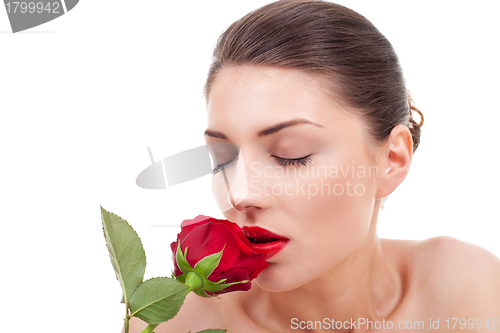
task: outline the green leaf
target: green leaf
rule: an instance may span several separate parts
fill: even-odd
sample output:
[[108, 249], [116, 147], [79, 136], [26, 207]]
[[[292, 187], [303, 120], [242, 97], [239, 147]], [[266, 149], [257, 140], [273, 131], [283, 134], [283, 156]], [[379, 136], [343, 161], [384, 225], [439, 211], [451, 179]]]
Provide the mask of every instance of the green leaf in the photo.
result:
[[212, 272], [216, 269], [220, 262], [225, 246], [224, 244], [224, 247], [220, 252], [209, 255], [197, 262], [193, 269], [195, 272], [202, 276], [206, 278], [208, 278]]
[[101, 215], [103, 230], [112, 265], [115, 271], [115, 274], [122, 287], [123, 292], [122, 303], [128, 303], [133, 293], [143, 280], [146, 264], [145, 252], [140, 239], [134, 229], [124, 220], [120, 217], [103, 209], [101, 205]]
[[197, 332], [198, 333], [226, 333], [227, 331], [228, 330], [216, 329], [209, 329], [205, 330]]
[[147, 280], [142, 283], [133, 294], [130, 303], [131, 316], [137, 317], [150, 324], [158, 324], [167, 321], [172, 318], [177, 314], [183, 303], [187, 293], [188, 287], [179, 281], [165, 277], [160, 277]]

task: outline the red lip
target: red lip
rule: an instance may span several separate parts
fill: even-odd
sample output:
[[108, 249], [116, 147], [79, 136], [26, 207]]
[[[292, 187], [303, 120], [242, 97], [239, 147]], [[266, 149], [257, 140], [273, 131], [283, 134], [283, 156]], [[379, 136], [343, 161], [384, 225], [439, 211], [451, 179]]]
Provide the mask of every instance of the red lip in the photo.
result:
[[289, 240], [285, 237], [275, 234], [268, 230], [260, 227], [254, 226], [243, 226], [242, 229], [246, 237], [250, 242], [250, 246], [252, 250], [256, 252], [260, 255], [262, 259], [267, 260], [276, 254], [284, 248], [287, 244]]

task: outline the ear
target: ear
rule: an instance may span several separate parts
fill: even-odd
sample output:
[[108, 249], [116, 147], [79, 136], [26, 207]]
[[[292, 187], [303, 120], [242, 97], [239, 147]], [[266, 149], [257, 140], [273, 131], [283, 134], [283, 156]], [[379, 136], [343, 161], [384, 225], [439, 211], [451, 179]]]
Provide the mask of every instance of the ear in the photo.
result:
[[405, 178], [409, 170], [413, 152], [413, 142], [411, 134], [408, 128], [404, 125], [398, 125], [394, 127], [389, 136], [381, 151], [381, 157], [378, 163], [379, 169], [379, 177], [376, 198], [381, 198], [386, 196], [393, 192]]

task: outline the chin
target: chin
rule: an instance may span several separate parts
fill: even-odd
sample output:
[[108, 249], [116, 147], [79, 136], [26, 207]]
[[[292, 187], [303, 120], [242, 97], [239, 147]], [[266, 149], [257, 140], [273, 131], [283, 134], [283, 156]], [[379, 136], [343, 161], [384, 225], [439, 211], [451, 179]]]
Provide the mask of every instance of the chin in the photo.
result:
[[260, 288], [266, 291], [271, 292], [285, 292], [293, 290], [299, 287], [304, 284], [297, 278], [296, 270], [292, 273], [279, 268], [278, 264], [269, 263], [269, 267], [263, 270], [259, 275], [254, 281]]

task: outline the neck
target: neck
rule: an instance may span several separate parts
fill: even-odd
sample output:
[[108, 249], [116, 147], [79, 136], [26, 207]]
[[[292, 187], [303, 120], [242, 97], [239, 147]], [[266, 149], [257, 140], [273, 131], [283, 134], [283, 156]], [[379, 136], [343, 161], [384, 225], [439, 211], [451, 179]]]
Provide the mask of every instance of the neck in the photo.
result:
[[[260, 303], [247, 308], [251, 317], [255, 317], [259, 313], [265, 314], [265, 318], [254, 318], [264, 326], [272, 322], [275, 330], [279, 327], [291, 328], [291, 319], [296, 318], [300, 321], [319, 321], [323, 322], [325, 318], [343, 322], [364, 318], [372, 321], [381, 320], [388, 317], [394, 310], [400, 302], [402, 294], [402, 282], [391, 262], [384, 256], [376, 230], [376, 226], [380, 204], [380, 200], [376, 200], [370, 228], [367, 236], [360, 246], [347, 257], [324, 274], [309, 283], [291, 291], [275, 293], [255, 288], [252, 298]], [[356, 331], [352, 329], [344, 329], [345, 332]], [[249, 308], [260, 309], [254, 312]], [[357, 330], [364, 331], [362, 327]]]

